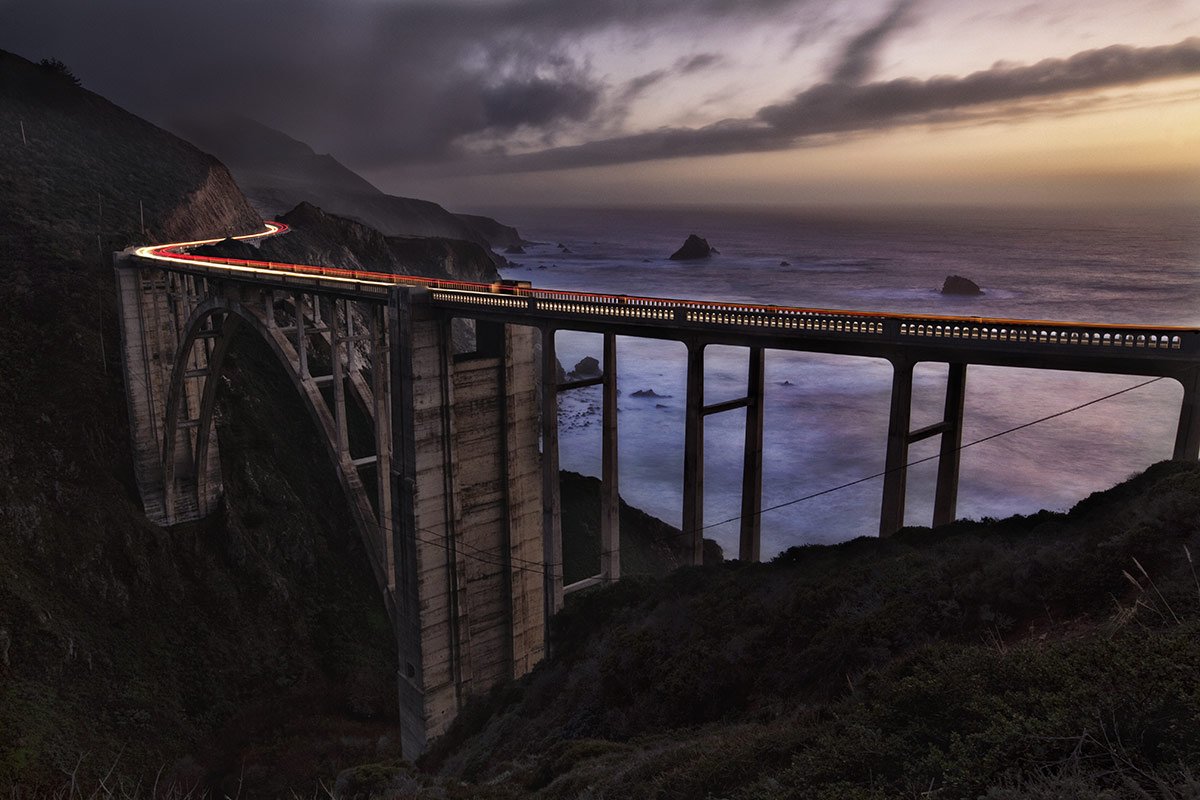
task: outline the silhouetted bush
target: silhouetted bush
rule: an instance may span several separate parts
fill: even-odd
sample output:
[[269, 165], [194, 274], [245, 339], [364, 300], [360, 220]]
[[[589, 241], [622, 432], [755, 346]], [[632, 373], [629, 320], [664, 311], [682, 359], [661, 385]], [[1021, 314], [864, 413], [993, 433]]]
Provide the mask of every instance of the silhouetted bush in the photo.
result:
[[69, 69], [65, 63], [56, 58], [47, 58], [40, 61], [39, 66], [46, 70], [62, 77], [70, 81], [78, 87], [81, 83], [79, 78]]

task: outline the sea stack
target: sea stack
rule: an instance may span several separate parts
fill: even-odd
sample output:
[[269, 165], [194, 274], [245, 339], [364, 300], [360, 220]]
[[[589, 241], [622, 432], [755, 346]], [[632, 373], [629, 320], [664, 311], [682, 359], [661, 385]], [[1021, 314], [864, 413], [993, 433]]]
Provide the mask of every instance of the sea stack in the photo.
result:
[[946, 295], [971, 296], [984, 294], [982, 290], [976, 283], [969, 279], [958, 275], [950, 275], [945, 280], [941, 289], [941, 294]]
[[704, 238], [691, 234], [687, 238], [683, 245], [674, 253], [670, 256], [670, 260], [695, 260], [707, 258], [715, 251]]
[[600, 376], [602, 373], [599, 361], [593, 357], [589, 356], [584, 356], [575, 366], [572, 374], [582, 378]]

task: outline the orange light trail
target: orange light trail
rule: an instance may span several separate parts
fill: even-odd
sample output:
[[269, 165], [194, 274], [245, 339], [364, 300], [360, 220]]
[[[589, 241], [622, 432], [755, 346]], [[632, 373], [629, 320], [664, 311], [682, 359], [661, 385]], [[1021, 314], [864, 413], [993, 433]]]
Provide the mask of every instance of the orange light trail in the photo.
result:
[[[900, 313], [755, 304], [596, 293], [517, 286], [504, 286], [504, 294], [552, 299], [556, 298], [608, 304], [634, 304], [653, 307], [676, 307], [698, 310], [740, 311], [850, 317], [854, 318], [1008, 326], [1041, 326], [1063, 328], [1103, 328], [1129, 330], [1152, 330], [1178, 332], [1199, 332], [1199, 328], [1184, 326], [1142, 325], [1126, 323], [1093, 323], [1052, 320]], [[289, 263], [204, 256], [181, 252], [186, 249], [221, 242], [223, 237], [140, 247], [134, 251], [138, 257], [190, 266], [201, 266], [235, 272], [332, 281], [371, 286], [413, 286], [472, 293], [495, 294], [495, 284], [440, 279], [418, 276]], [[262, 231], [230, 237], [236, 240], [254, 240], [287, 233], [289, 227], [282, 222], [268, 221]]]

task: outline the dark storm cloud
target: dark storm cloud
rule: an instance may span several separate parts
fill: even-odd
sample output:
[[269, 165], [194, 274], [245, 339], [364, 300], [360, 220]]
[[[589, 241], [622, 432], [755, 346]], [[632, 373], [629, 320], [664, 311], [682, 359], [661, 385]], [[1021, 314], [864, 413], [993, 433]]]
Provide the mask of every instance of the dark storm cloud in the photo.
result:
[[852, 38], [843, 49], [839, 62], [830, 76], [830, 82], [834, 83], [857, 84], [868, 78], [875, 70], [877, 54], [883, 42], [909, 19], [911, 10], [915, 4], [915, 0], [897, 0], [879, 22]]
[[968, 107], [1091, 90], [1200, 73], [1200, 38], [1190, 38], [1174, 45], [1143, 48], [1115, 46], [1080, 53], [1065, 59], [1047, 59], [1029, 66], [998, 66], [963, 77], [937, 77], [927, 80], [901, 79], [849, 87], [826, 83], [800, 93], [791, 102], [765, 107], [756, 116], [781, 132], [799, 135], [824, 132], [891, 127], [936, 112], [942, 113]]
[[599, 87], [590, 82], [558, 81], [537, 77], [524, 80], [511, 81], [482, 89], [480, 97], [484, 112], [484, 127], [500, 131], [511, 130], [523, 125], [542, 126], [562, 119], [571, 120], [585, 119], [596, 109], [601, 93]]
[[[455, 157], [462, 143], [527, 128], [549, 137], [604, 110], [603, 87], [571, 49], [579, 38], [600, 31], [644, 32], [660, 24], [682, 33], [715, 21], [731, 24], [767, 18], [804, 6], [813, 0], [591, 0], [504, 0], [488, 2], [341, 0], [207, 0], [202, 4], [139, 0], [43, 0], [5, 5], [2, 46], [34, 59], [52, 55], [63, 59], [93, 88], [135, 111], [159, 120], [228, 110], [251, 116], [364, 166]], [[694, 71], [716, 62], [704, 53], [675, 71]]]
[[[1120, 45], [1082, 52], [1065, 59], [1048, 59], [1029, 66], [1000, 65], [962, 77], [937, 77], [927, 80], [903, 79], [851, 86], [826, 82], [801, 92], [788, 102], [764, 107], [752, 119], [730, 120], [698, 129], [669, 129], [516, 156], [486, 164], [489, 171], [514, 172], [618, 164], [682, 156], [717, 155], [774, 150], [816, 143], [831, 135], [844, 136], [914, 124], [945, 124], [969, 118], [977, 123], [1029, 113], [1031, 107], [1039, 114], [1054, 113], [1059, 97], [1069, 110], [1078, 93], [1200, 74], [1200, 38], [1191, 38], [1172, 45], [1141, 48]], [[1022, 105], [1041, 100], [1034, 106]]]

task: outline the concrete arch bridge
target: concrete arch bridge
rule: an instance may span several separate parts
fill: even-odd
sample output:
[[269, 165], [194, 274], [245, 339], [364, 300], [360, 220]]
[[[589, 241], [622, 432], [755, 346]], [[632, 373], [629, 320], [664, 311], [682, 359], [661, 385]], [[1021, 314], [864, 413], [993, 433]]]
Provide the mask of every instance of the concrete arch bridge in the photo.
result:
[[[933, 524], [949, 523], [955, 516], [967, 366], [975, 364], [1165, 377], [1180, 381], [1184, 390], [1173, 456], [1194, 460], [1200, 452], [1200, 331], [1195, 328], [894, 314], [542, 290], [523, 283], [478, 284], [321, 267], [208, 257], [189, 252], [210, 240], [134, 248], [116, 255], [125, 376], [138, 483], [147, 517], [169, 527], [213, 512], [223, 492], [213, 415], [223, 360], [235, 335], [257, 335], [270, 347], [304, 401], [332, 461], [392, 620], [400, 661], [399, 687], [403, 751], [414, 756], [449, 725], [468, 697], [530, 670], [545, 655], [545, 622], [562, 604], [565, 593], [619, 577], [616, 336], [678, 340], [688, 347], [682, 526], [695, 562], [702, 558], [704, 421], [709, 415], [745, 408], [746, 417], [739, 558], [759, 557], [765, 350], [778, 349], [887, 359], [894, 366], [879, 533], [886, 536], [903, 525], [908, 446], [924, 438], [941, 438]], [[558, 471], [558, 394], [597, 383], [602, 386], [601, 574], [564, 588]], [[704, 402], [704, 351], [709, 344], [746, 347], [749, 355], [745, 396], [721, 403]], [[555, 334], [562, 329], [603, 334], [603, 375], [560, 384], [556, 377]], [[949, 364], [943, 418], [932, 426], [911, 430], [913, 367], [923, 361]], [[456, 319], [474, 320], [477, 344], [472, 352], [455, 352], [450, 328]], [[351, 417], [369, 421], [371, 447], [362, 453], [348, 435]], [[241, 240], [283, 234], [287, 226], [273, 223]]]

